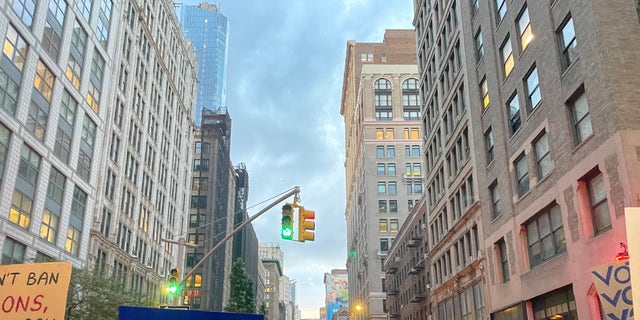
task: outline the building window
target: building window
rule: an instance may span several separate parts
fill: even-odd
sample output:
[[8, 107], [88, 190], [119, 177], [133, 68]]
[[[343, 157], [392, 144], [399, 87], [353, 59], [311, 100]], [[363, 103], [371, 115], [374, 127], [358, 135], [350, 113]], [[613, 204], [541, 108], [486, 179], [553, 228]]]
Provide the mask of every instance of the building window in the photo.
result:
[[3, 51], [4, 55], [8, 58], [21, 73], [25, 62], [28, 49], [28, 47], [24, 39], [16, 30], [12, 25], [8, 25], [6, 37], [4, 42]]
[[540, 92], [538, 75], [537, 71], [537, 67], [535, 65], [529, 72], [525, 78], [525, 88], [527, 93], [528, 101], [529, 106], [530, 110], [534, 110], [539, 104], [542, 98]]
[[390, 195], [394, 195], [397, 194], [397, 185], [395, 181], [390, 181], [389, 183], [388, 181], [389, 193]]
[[392, 128], [389, 128], [385, 129], [385, 139], [389, 140], [393, 140], [394, 138], [394, 130]]
[[538, 177], [540, 179], [547, 176], [551, 171], [554, 167], [554, 165], [550, 155], [550, 151], [548, 139], [548, 134], [545, 132], [543, 132], [534, 143], [534, 147], [537, 165]]
[[398, 200], [389, 200], [389, 211], [393, 213], [397, 213], [398, 212], [397, 201]]
[[65, 74], [67, 78], [71, 83], [76, 90], [80, 90], [80, 77], [82, 72], [82, 68], [81, 64], [77, 61], [75, 57], [71, 56], [70, 55], [67, 63], [66, 72]]
[[491, 199], [491, 206], [492, 218], [497, 218], [500, 214], [500, 210], [499, 206], [500, 196], [497, 181], [495, 181], [489, 186], [489, 191]]
[[383, 78], [377, 80], [374, 84], [375, 113], [376, 120], [381, 121], [391, 121], [393, 117], [392, 112], [391, 82]]
[[11, 136], [11, 131], [0, 123], [0, 183], [2, 180], [4, 175], [4, 171], [6, 164], [8, 151], [9, 149], [9, 144]]
[[187, 253], [186, 264], [187, 267], [192, 267], [196, 265], [202, 258], [204, 254], [203, 253], [199, 253], [196, 252], [192, 253]]
[[87, 199], [88, 197], [86, 192], [82, 191], [77, 185], [74, 190], [71, 209], [71, 215], [79, 219], [79, 221], [83, 221], [84, 219], [86, 208]]
[[606, 189], [603, 176], [600, 171], [596, 171], [590, 176], [586, 180], [589, 196], [590, 208], [595, 234], [598, 234], [611, 228], [611, 220], [608, 206]]
[[385, 164], [378, 163], [377, 166], [377, 176], [384, 176], [385, 174]]
[[198, 141], [196, 142], [195, 143], [195, 153], [200, 154], [208, 154], [210, 146], [209, 143], [205, 143]]
[[494, 158], [494, 140], [493, 136], [492, 129], [490, 126], [485, 133], [484, 136], [487, 165], [493, 162]]
[[393, 146], [387, 146], [387, 158], [395, 158], [395, 147]]
[[4, 109], [8, 114], [14, 115], [16, 110], [18, 95], [20, 89], [19, 82], [13, 79], [0, 68], [0, 108]]
[[92, 83], [94, 82], [89, 82], [89, 83], [85, 100], [94, 112], [98, 113], [99, 111], [99, 104], [101, 93], [99, 88]]
[[483, 78], [480, 84], [480, 90], [482, 95], [483, 111], [487, 109], [489, 105], [490, 101], [487, 82], [486, 78], [487, 77]]
[[192, 190], [195, 191], [207, 191], [208, 189], [208, 177], [193, 177], [192, 180]]
[[378, 194], [386, 194], [386, 182], [382, 181], [378, 181], [377, 186], [378, 184]]
[[27, 117], [25, 124], [26, 129], [37, 139], [40, 141], [43, 141], [45, 135], [45, 131], [48, 119], [48, 107], [43, 107], [31, 100], [29, 107]]
[[475, 36], [475, 41], [476, 57], [479, 62], [484, 56], [483, 41], [481, 30], [478, 30], [478, 31]]
[[529, 182], [528, 167], [526, 155], [523, 153], [515, 160], [514, 164], [516, 176], [517, 190], [519, 196], [521, 197], [529, 191], [530, 186]]
[[385, 200], [378, 200], [378, 204], [379, 212], [382, 213], [387, 212], [387, 201]]
[[512, 48], [509, 36], [507, 36], [500, 49], [502, 58], [505, 78], [508, 77], [508, 76], [513, 69], [514, 65], [514, 60], [512, 52]]
[[87, 22], [89, 22], [91, 9], [92, 1], [93, 0], [78, 0], [76, 4], [78, 9], [82, 14], [82, 15]]
[[504, 17], [506, 14], [507, 9], [506, 0], [496, 0], [496, 14], [498, 22], [501, 22]]
[[533, 40], [534, 36], [532, 32], [529, 15], [528, 13], [528, 9], [525, 4], [525, 6], [523, 10], [517, 20], [517, 24], [518, 30], [520, 36], [520, 40], [521, 50], [524, 51], [528, 47], [529, 43]]
[[62, 95], [60, 108], [59, 113], [60, 115], [60, 119], [65, 121], [68, 125], [72, 128], [75, 122], [75, 117], [78, 103], [72, 98], [70, 94], [67, 90], [63, 90]]
[[576, 59], [576, 47], [577, 43], [576, 39], [574, 26], [573, 21], [571, 15], [567, 16], [557, 32], [561, 49], [562, 61], [562, 65], [564, 69], [568, 68]]
[[482, 282], [477, 282], [473, 287], [474, 302], [475, 308], [475, 313], [476, 319], [484, 319], [484, 309], [485, 305], [483, 289], [484, 286]]
[[79, 247], [81, 235], [81, 230], [69, 225], [68, 227], [66, 240], [65, 243], [65, 250], [69, 253], [75, 256], [77, 256], [79, 252]]
[[39, 167], [41, 158], [34, 150], [25, 145], [23, 145], [21, 149], [21, 158], [19, 166], [18, 171], [19, 176], [23, 178], [27, 182], [35, 187], [39, 171]]
[[382, 128], [376, 128], [376, 139], [379, 140], [383, 140], [384, 138], [384, 129]]
[[567, 104], [569, 108], [571, 116], [571, 120], [573, 127], [574, 140], [577, 145], [581, 143], [588, 137], [593, 133], [592, 123], [590, 117], [589, 109], [586, 97], [586, 95], [583, 91], [581, 94]]
[[413, 186], [413, 193], [418, 194], [422, 193], [422, 183], [417, 181], [414, 181]]
[[388, 232], [388, 223], [387, 219], [379, 219], [379, 231], [384, 233]]
[[417, 79], [411, 78], [404, 81], [402, 85], [403, 112], [403, 120], [419, 120], [421, 116], [420, 111], [419, 87]]
[[25, 229], [29, 228], [32, 210], [33, 204], [33, 200], [18, 190], [14, 190], [12, 198], [11, 207], [9, 215], [9, 220], [14, 223]]
[[206, 208], [207, 206], [207, 196], [191, 196], [191, 208]]
[[399, 230], [399, 223], [398, 219], [390, 219], [390, 232], [395, 233], [397, 233]]
[[51, 71], [44, 63], [42, 60], [39, 60], [37, 65], [36, 72], [34, 79], [34, 88], [48, 101], [46, 102], [51, 102], [55, 77]]
[[62, 40], [61, 39], [62, 25], [57, 25], [56, 22], [50, 22], [49, 15], [46, 20], [42, 38], [42, 44], [44, 48], [47, 53], [54, 61], [58, 61], [59, 53], [60, 49]]
[[209, 159], [194, 159], [194, 163], [193, 168], [194, 171], [208, 171], [209, 167]]
[[537, 215], [530, 221], [526, 225], [526, 230], [528, 246], [529, 260], [530, 267], [533, 268], [550, 259], [566, 251], [566, 245], [563, 227], [561, 209], [555, 202], [554, 204]]
[[188, 236], [188, 243], [193, 244], [197, 244], [204, 243], [205, 235], [202, 233], [190, 233]]
[[51, 200], [60, 205], [62, 205], [63, 196], [65, 187], [66, 177], [58, 170], [54, 167], [51, 167], [48, 186], [47, 191], [47, 198]]
[[501, 269], [502, 282], [505, 283], [509, 281], [510, 280], [508, 256], [506, 243], [504, 239], [504, 238], [499, 241], [498, 240], [497, 247], [500, 261]]
[[380, 146], [380, 145], [376, 147], [376, 157], [379, 158], [384, 158], [385, 150], [384, 151], [384, 146]]
[[387, 165], [387, 175], [390, 176], [396, 176], [396, 164], [394, 163], [390, 163], [388, 164]]
[[26, 245], [25, 245], [7, 237], [4, 241], [2, 253], [2, 258], [1, 265], [14, 264], [20, 264], [24, 262], [24, 258], [26, 249]]
[[565, 287], [532, 299], [532, 304], [534, 316], [534, 319], [550, 319], [554, 318], [559, 319], [578, 319], [575, 299], [571, 285]]
[[36, 0], [13, 0], [13, 9], [16, 14], [20, 17], [22, 21], [27, 27], [31, 27], [36, 6]]
[[365, 62], [369, 62], [373, 61], [373, 54], [371, 53], [365, 53], [361, 54], [361, 61]]
[[520, 128], [521, 124], [520, 108], [519, 103], [519, 99], [516, 91], [507, 102], [507, 106], [509, 113], [509, 124], [510, 134], [512, 135]]
[[66, 4], [65, 0], [51, 0], [49, 3], [49, 12], [59, 24], [61, 27], [64, 23], [64, 21], [66, 9], [67, 4]]
[[49, 210], [45, 208], [43, 211], [42, 221], [40, 231], [40, 237], [51, 243], [55, 243], [56, 233], [57, 235], [58, 221], [58, 217]]
[[475, 15], [479, 10], [479, 0], [472, 0], [472, 15], [475, 16]]
[[389, 239], [387, 238], [380, 238], [380, 251], [384, 252], [388, 251], [389, 245]]
[[91, 155], [82, 150], [81, 149], [78, 153], [78, 160], [76, 168], [76, 172], [81, 178], [87, 182], [89, 182], [90, 178], [91, 170], [91, 166], [92, 160]]

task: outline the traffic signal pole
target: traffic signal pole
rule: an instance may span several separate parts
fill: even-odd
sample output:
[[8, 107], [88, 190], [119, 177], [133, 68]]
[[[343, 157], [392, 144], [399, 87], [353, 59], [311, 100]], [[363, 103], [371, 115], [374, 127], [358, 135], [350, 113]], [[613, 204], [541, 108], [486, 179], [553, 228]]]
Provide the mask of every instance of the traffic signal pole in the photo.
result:
[[252, 216], [247, 220], [242, 223], [232, 231], [224, 238], [208, 251], [191, 269], [191, 271], [184, 276], [181, 281], [181, 285], [185, 283], [186, 279], [189, 279], [197, 269], [199, 267], [203, 264], [205, 260], [209, 257], [218, 249], [230, 239], [238, 232], [247, 225], [270, 209], [288, 198], [293, 195], [298, 195], [300, 191], [299, 186], [295, 186], [293, 189], [287, 192], [283, 195]]

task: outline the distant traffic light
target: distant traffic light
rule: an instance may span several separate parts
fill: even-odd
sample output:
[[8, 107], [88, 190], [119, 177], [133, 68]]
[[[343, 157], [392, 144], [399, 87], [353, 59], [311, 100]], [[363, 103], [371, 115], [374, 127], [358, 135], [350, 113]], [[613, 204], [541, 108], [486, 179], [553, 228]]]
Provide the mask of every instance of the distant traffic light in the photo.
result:
[[281, 238], [285, 240], [292, 240], [294, 235], [293, 226], [293, 209], [292, 205], [287, 203], [287, 204], [283, 205], [282, 209], [281, 232]]
[[315, 211], [311, 210], [308, 210], [301, 206], [299, 206], [299, 210], [298, 231], [299, 235], [297, 240], [301, 242], [310, 241], [314, 241], [315, 237], [314, 231], [315, 229]]
[[169, 294], [176, 294], [179, 290], [179, 271], [177, 267], [173, 267], [170, 271], [168, 282], [167, 290]]

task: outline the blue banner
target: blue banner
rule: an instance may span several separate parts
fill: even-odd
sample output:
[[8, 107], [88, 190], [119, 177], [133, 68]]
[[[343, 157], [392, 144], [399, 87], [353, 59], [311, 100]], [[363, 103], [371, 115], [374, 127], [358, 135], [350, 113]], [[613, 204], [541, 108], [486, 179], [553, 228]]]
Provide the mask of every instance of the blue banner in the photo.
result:
[[264, 320], [264, 315], [260, 314], [229, 313], [227, 312], [213, 312], [194, 310], [164, 309], [137, 307], [121, 306], [119, 308], [119, 320], [194, 320], [237, 320], [241, 319], [248, 320]]

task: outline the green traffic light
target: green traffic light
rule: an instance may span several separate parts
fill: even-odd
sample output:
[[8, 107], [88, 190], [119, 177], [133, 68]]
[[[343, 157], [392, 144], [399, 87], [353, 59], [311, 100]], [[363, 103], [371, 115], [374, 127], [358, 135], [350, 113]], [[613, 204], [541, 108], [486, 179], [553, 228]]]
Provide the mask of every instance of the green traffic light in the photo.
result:
[[289, 227], [283, 227], [281, 231], [281, 235], [282, 239], [288, 240], [292, 240], [293, 236], [293, 229]]
[[281, 220], [282, 224], [281, 231], [281, 235], [282, 239], [287, 240], [292, 240], [293, 238], [293, 233], [292, 218], [290, 215], [290, 211], [288, 211], [288, 214], [283, 215]]
[[177, 285], [170, 285], [169, 288], [169, 292], [171, 293], [175, 293], [179, 290], [178, 289]]

